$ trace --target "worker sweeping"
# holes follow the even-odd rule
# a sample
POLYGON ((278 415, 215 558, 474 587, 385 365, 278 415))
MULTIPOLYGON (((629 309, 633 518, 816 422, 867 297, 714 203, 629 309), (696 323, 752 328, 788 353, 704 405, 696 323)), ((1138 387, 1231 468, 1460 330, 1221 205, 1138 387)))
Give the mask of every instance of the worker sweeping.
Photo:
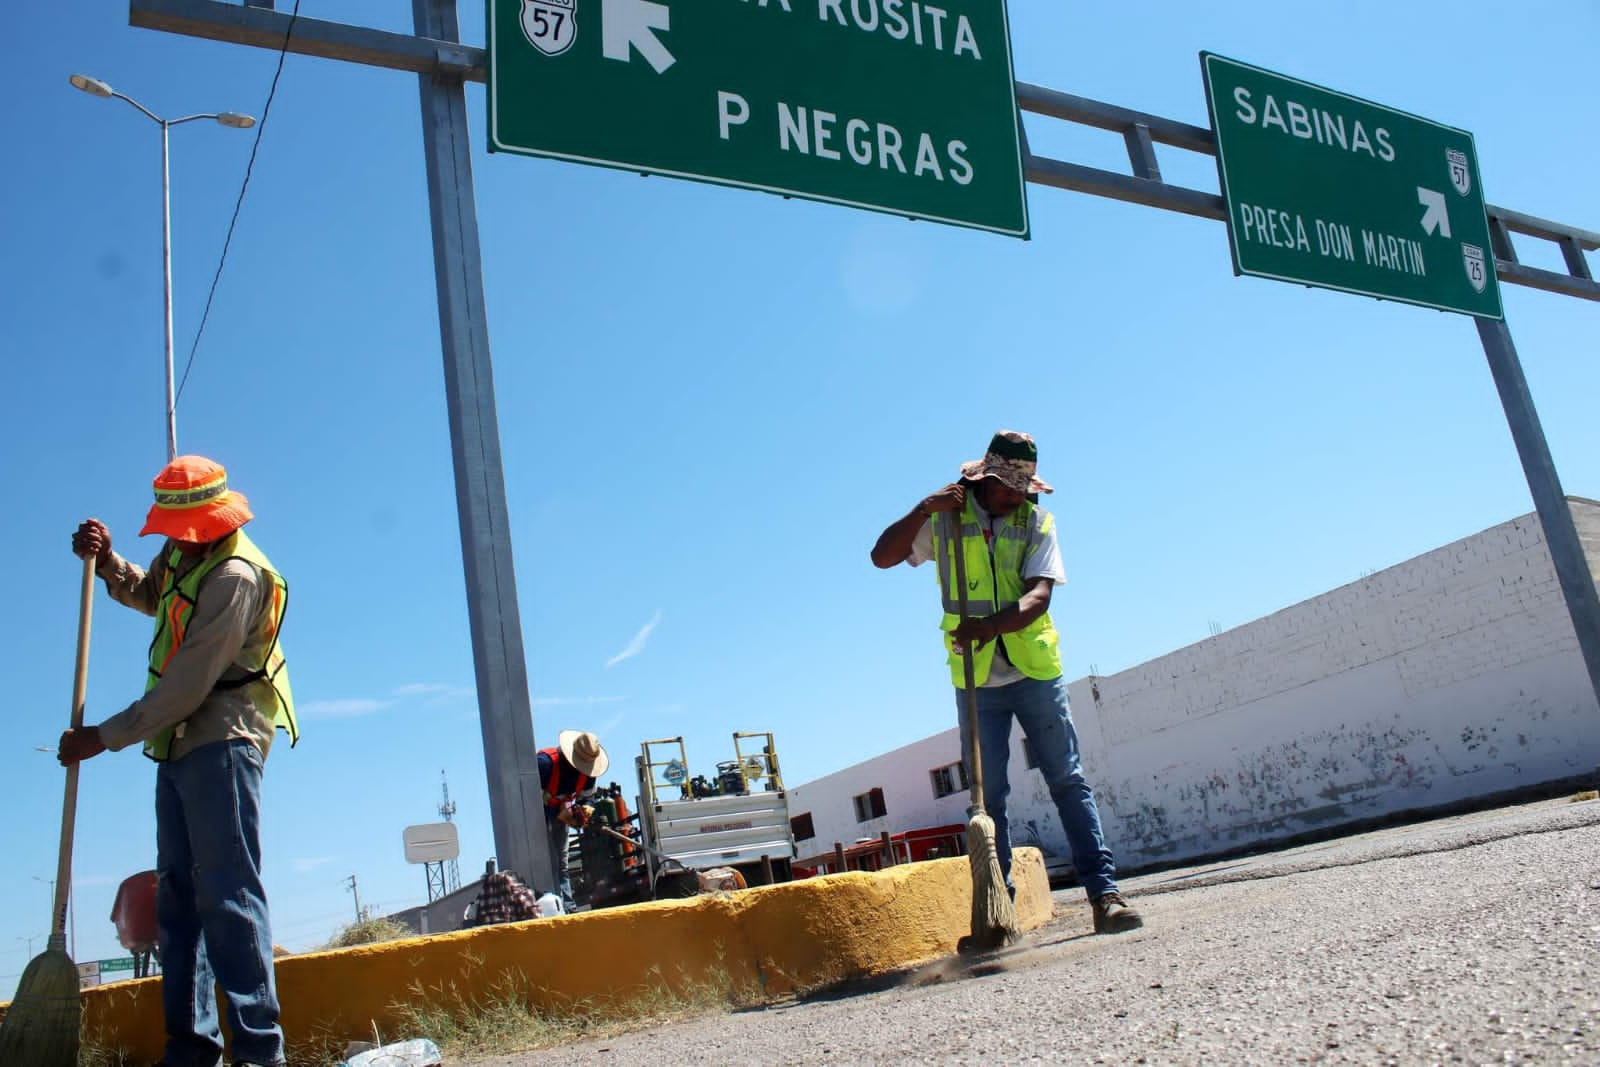
POLYGON ((1091 902, 1095 933, 1116 933, 1139 928, 1143 920, 1118 892, 1112 853, 1105 841, 1093 793, 1083 774, 1058 649, 1058 636, 1048 613, 1053 587, 1066 581, 1053 517, 1036 503, 1037 494, 1054 490, 1037 476, 1037 447, 1031 435, 1003 430, 994 436, 984 457, 962 465, 959 480, 931 494, 882 532, 870 555, 876 567, 887 569, 905 561, 914 567, 936 558, 945 614, 942 623, 959 712, 965 708, 970 691, 975 708, 977 753, 968 714, 960 714, 963 754, 969 768, 982 767, 982 807, 993 820, 996 852, 1007 890, 1014 894, 1007 813, 1009 743, 1013 719, 1021 724, 1060 815, 1072 855, 1074 869, 1091 902))
POLYGON ((540 750, 537 755, 548 840, 564 910, 571 914, 576 908, 569 872, 567 841, 569 828, 580 828, 586 824, 593 809, 585 802, 594 793, 597 778, 604 774, 609 765, 609 759, 595 734, 573 730, 560 731, 557 746, 540 750))
POLYGON ((213 990, 219 985, 226 1001, 234 1066, 278 1067, 286 1062, 275 983, 268 909, 261 877, 260 810, 263 765, 277 730, 285 730, 294 744, 298 731, 279 633, 287 604, 287 585, 274 566, 240 529, 253 518, 245 497, 230 487, 224 467, 200 456, 178 456, 154 480, 155 500, 140 535, 161 534, 167 539, 147 571, 115 554, 109 530, 95 518, 84 521, 72 537, 73 552, 93 563, 114 601, 157 618, 144 696, 98 725, 71 729, 60 738, 59 759, 65 766, 141 742, 146 755, 156 761, 157 910, 167 1044, 163 1064, 212 1066, 221 1062, 224 1049, 213 990))

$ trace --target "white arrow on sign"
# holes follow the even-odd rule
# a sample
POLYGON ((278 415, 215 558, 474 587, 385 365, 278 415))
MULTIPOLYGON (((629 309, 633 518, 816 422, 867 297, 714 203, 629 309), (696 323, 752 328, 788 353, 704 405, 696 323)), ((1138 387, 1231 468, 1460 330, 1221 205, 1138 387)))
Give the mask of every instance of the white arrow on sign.
POLYGON ((659 75, 675 63, 675 58, 654 34, 655 30, 666 31, 670 29, 670 10, 665 4, 644 0, 603 0, 602 15, 603 54, 605 58, 630 62, 630 48, 636 48, 659 75))
POLYGON ((1437 229, 1444 238, 1451 238, 1451 230, 1444 193, 1418 186, 1418 202, 1426 207, 1421 219, 1421 225, 1426 234, 1431 234, 1437 229))

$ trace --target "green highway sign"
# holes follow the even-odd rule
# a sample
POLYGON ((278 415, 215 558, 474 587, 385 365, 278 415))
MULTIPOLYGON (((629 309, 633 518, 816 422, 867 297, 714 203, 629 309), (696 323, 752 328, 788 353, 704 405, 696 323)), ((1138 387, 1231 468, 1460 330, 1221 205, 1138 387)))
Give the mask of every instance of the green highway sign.
POLYGON ((489 150, 535 155, 748 188, 1028 237, 1022 150, 1005 0, 967 0, 938 5, 916 0, 488 0, 489 150))
POLYGON ((1503 315, 1473 139, 1471 133, 1203 51, 1201 60, 1236 273, 1301 283, 1494 319, 1503 315))
POLYGON ((98 961, 99 972, 103 975, 109 971, 131 971, 135 969, 135 961, 132 956, 98 961))

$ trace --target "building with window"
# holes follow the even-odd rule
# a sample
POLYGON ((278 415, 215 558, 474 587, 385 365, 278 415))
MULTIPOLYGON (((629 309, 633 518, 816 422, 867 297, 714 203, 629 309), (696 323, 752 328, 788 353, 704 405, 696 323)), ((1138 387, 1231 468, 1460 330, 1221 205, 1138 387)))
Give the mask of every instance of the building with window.
POLYGON ((970 785, 964 759, 943 767, 935 768, 929 772, 935 799, 942 798, 958 792, 970 791, 970 785))

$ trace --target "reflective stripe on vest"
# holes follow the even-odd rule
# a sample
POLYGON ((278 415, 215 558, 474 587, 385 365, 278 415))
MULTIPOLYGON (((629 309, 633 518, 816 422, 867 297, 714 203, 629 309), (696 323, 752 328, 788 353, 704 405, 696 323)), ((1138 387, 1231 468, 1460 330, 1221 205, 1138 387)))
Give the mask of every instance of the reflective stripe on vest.
POLYGON ((558 808, 562 805, 573 800, 587 789, 594 779, 564 761, 560 747, 539 750, 539 754, 548 756, 551 760, 551 781, 548 787, 544 789, 544 803, 547 808, 558 808), (577 783, 571 791, 559 793, 555 792, 560 786, 563 767, 577 776, 577 783))
MULTIPOLYGON (((237 531, 214 546, 210 554, 180 579, 177 572, 184 558, 176 547, 168 554, 166 578, 156 612, 156 631, 150 646, 146 693, 155 688, 186 636, 187 624, 193 612, 203 580, 210 572, 229 559, 238 558, 254 566, 270 581, 272 599, 268 615, 269 635, 261 662, 235 664, 246 668, 245 676, 217 682, 214 689, 235 689, 258 682, 268 683, 254 695, 277 728, 289 733, 291 747, 297 742, 299 734, 286 662, 278 639, 288 600, 287 584, 265 556, 242 531, 237 531)), ((168 760, 177 727, 168 727, 145 743, 144 754, 157 761, 168 760)))
MULTIPOLYGON (((970 497, 961 514, 961 534, 967 583, 967 617, 985 618, 1019 602, 1023 591, 1022 572, 1024 564, 1055 524, 1052 516, 1026 501, 996 528, 992 545, 987 544, 970 497)), ((999 635, 1011 664, 1025 676, 1042 680, 1057 678, 1061 672, 1057 633, 1047 611, 1021 630, 999 635)), ((965 688, 964 665, 948 635, 961 620, 953 553, 946 543, 944 523, 935 518, 933 539, 944 614, 941 624, 953 685, 965 688)), ((982 685, 989 677, 996 643, 988 641, 978 649, 973 662, 975 684, 982 685)))

